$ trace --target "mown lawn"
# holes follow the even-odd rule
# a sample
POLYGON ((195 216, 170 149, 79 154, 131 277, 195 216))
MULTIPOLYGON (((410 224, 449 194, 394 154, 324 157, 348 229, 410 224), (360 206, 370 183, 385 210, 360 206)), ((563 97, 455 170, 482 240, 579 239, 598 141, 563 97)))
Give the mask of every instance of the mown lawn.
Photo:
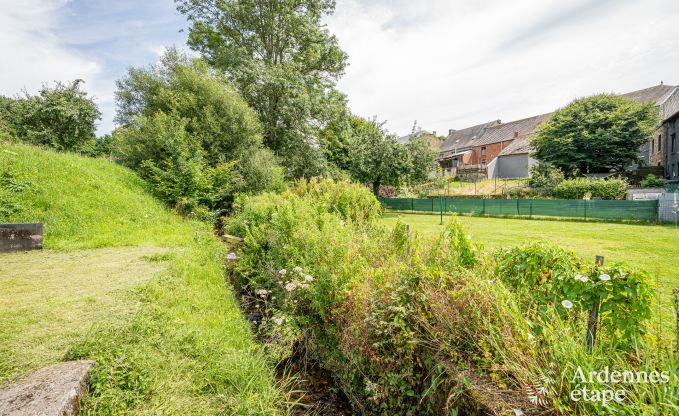
MULTIPOLYGON (((606 263, 624 262, 631 266, 647 270, 660 282, 659 291, 664 311, 662 316, 671 317, 671 289, 679 286, 679 229, 673 225, 657 225, 529 219, 519 219, 461 216, 453 217, 466 228, 474 241, 494 247, 506 247, 518 245, 527 241, 543 240, 550 241, 572 250, 585 259, 594 261, 596 255, 604 255, 606 263)), ((399 219, 410 225, 412 230, 428 236, 437 235, 441 228, 439 215, 387 213, 384 217, 384 223, 393 224, 399 219)), ((444 216, 444 223, 451 220, 452 216, 444 216)))
POLYGON ((153 198, 136 174, 107 160, 87 158, 28 146, 0 142, 0 222, 43 222, 45 235, 45 251, 0 255, 0 386, 41 366, 72 359, 93 359, 98 363, 91 375, 91 392, 82 405, 81 414, 209 414, 270 415, 279 413, 282 398, 272 369, 256 343, 226 280, 224 260, 228 248, 215 237, 210 224, 182 219, 153 198))

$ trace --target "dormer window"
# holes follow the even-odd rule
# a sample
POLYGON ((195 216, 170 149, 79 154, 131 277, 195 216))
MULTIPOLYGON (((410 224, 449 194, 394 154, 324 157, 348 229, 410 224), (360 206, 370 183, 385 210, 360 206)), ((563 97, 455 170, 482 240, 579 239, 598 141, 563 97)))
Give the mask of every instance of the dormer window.
POLYGON ((486 156, 486 147, 484 146, 485 147, 481 147, 481 154, 482 156, 486 156))

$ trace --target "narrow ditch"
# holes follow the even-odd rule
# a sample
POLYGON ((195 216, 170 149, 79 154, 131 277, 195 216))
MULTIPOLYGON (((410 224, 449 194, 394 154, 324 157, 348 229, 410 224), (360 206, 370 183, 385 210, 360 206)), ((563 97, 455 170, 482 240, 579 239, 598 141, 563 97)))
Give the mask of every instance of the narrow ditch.
MULTIPOLYGON (((278 364, 275 369, 277 380, 283 385, 288 386, 290 402, 297 404, 292 408, 292 415, 308 415, 349 416, 353 414, 349 400, 343 392, 335 386, 331 373, 323 369, 319 365, 298 352, 288 359, 278 364)), ((229 271, 228 279, 238 300, 242 312, 245 318, 251 325, 257 340, 260 344, 267 342, 261 335, 260 327, 262 320, 266 318, 263 313, 265 303, 253 293, 248 292, 235 281, 233 274, 229 271)), ((221 238, 234 253, 242 241, 240 238, 231 236, 221 238)), ((227 269, 231 260, 227 259, 227 269)))

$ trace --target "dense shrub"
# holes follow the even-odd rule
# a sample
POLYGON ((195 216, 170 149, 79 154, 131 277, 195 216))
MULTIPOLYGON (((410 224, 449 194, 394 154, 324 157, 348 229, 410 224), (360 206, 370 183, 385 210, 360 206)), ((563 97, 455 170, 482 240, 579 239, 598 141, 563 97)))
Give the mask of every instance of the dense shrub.
POLYGON ((150 185, 153 193, 166 203, 177 208, 178 212, 189 215, 194 214, 207 219, 211 216, 207 210, 220 212, 230 205, 233 193, 242 188, 243 180, 234 167, 235 162, 218 164, 210 167, 204 160, 204 151, 186 132, 185 121, 175 116, 158 113, 150 117, 142 116, 126 127, 118 130, 115 135, 116 145, 116 157, 124 164, 137 170, 150 185))
POLYGON ((535 190, 546 196, 552 196, 556 187, 565 180, 564 173, 559 169, 547 164, 541 164, 531 167, 531 175, 528 182, 530 187, 535 190))
POLYGON ((593 198, 600 198, 610 200, 621 199, 625 199, 626 193, 628 186, 627 182, 621 179, 613 179, 605 180, 578 178, 577 179, 565 180, 557 185, 554 189, 554 197, 562 199, 582 199, 588 194, 593 198))
MULTIPOLYGON (((601 409, 598 404, 569 402, 568 393, 577 386, 571 382, 573 367, 582 361, 584 367, 599 368, 609 365, 621 370, 639 368, 625 353, 634 340, 641 344, 650 294, 645 275, 619 266, 603 270, 589 269, 582 260, 558 248, 540 244, 508 250, 499 260, 496 253, 474 245, 461 226, 451 222, 434 241, 423 241, 400 223, 388 230, 374 220, 380 208, 368 190, 356 185, 326 181, 301 182, 287 192, 245 198, 239 201, 240 213, 228 220, 224 231, 244 237, 244 243, 232 257, 231 270, 235 283, 252 296, 247 301, 260 312, 259 332, 276 360, 303 355, 332 373, 335 382, 350 400, 356 414, 504 414, 518 408, 525 414, 565 413, 597 414, 601 409), (584 342, 586 311, 595 295, 600 298, 603 330, 594 356, 589 356, 584 342), (592 282, 588 285, 575 277, 578 271, 592 282), (569 298, 574 308, 565 310, 561 302, 569 298), (608 280, 598 278, 605 271, 612 277, 608 280)), ((644 408, 646 400, 670 402, 677 398, 675 390, 651 390, 641 386, 632 393, 641 399, 617 407, 632 414, 644 408)))
POLYGON ((86 92, 81 88, 82 80, 77 80, 71 83, 65 83, 57 82, 53 89, 45 84, 36 96, 27 94, 11 99, 3 97, 0 103, 0 117, 5 119, 6 127, 15 138, 31 144, 46 146, 59 150, 74 151, 81 151, 93 145, 96 138, 96 121, 101 118, 101 114, 93 98, 87 96, 86 92))
POLYGON ((657 177, 653 174, 649 174, 645 179, 641 181, 640 186, 646 188, 657 188, 664 187, 666 182, 666 180, 662 178, 657 177))

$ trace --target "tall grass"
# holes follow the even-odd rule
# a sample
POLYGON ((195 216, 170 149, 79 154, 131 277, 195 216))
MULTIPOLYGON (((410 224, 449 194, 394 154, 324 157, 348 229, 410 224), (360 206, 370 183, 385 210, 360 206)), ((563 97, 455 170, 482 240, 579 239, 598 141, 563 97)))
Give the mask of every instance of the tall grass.
MULTIPOLYGON (((340 194, 361 199, 361 189, 345 183, 333 184, 311 181, 278 196, 266 195, 242 201, 242 212, 227 223, 227 230, 246 238, 233 269, 239 284, 249 289, 262 312, 261 335, 277 346, 269 349, 280 354, 287 348, 312 358, 331 373, 337 384, 350 400, 356 414, 600 414, 607 411, 623 414, 673 414, 678 395, 677 355, 651 334, 618 341, 623 332, 602 330, 597 349, 590 353, 585 342, 586 311, 563 311, 561 303, 530 304, 507 284, 495 252, 474 244, 461 226, 452 222, 435 239, 423 239, 398 222, 391 228, 381 227, 370 213, 380 208, 370 204, 344 204, 349 210, 338 210, 330 201, 346 199, 323 196, 340 194), (606 366, 619 371, 645 371, 656 369, 675 373, 667 383, 623 385, 627 395, 621 403, 584 402, 571 399, 571 393, 580 387, 572 378, 579 365, 585 371, 602 371, 606 366), (354 206, 364 214, 350 213, 354 206), (618 349, 622 343, 633 348, 618 349)), ((546 259, 546 271, 524 264, 542 280, 552 278, 555 271, 564 270, 559 256, 546 259)), ((596 389, 614 387, 611 383, 596 382, 586 387, 596 389)), ((629 325, 647 325, 643 313, 629 325)), ((541 253, 518 249, 518 253, 543 258, 541 253)), ((526 292, 544 289, 536 284, 526 292)))

